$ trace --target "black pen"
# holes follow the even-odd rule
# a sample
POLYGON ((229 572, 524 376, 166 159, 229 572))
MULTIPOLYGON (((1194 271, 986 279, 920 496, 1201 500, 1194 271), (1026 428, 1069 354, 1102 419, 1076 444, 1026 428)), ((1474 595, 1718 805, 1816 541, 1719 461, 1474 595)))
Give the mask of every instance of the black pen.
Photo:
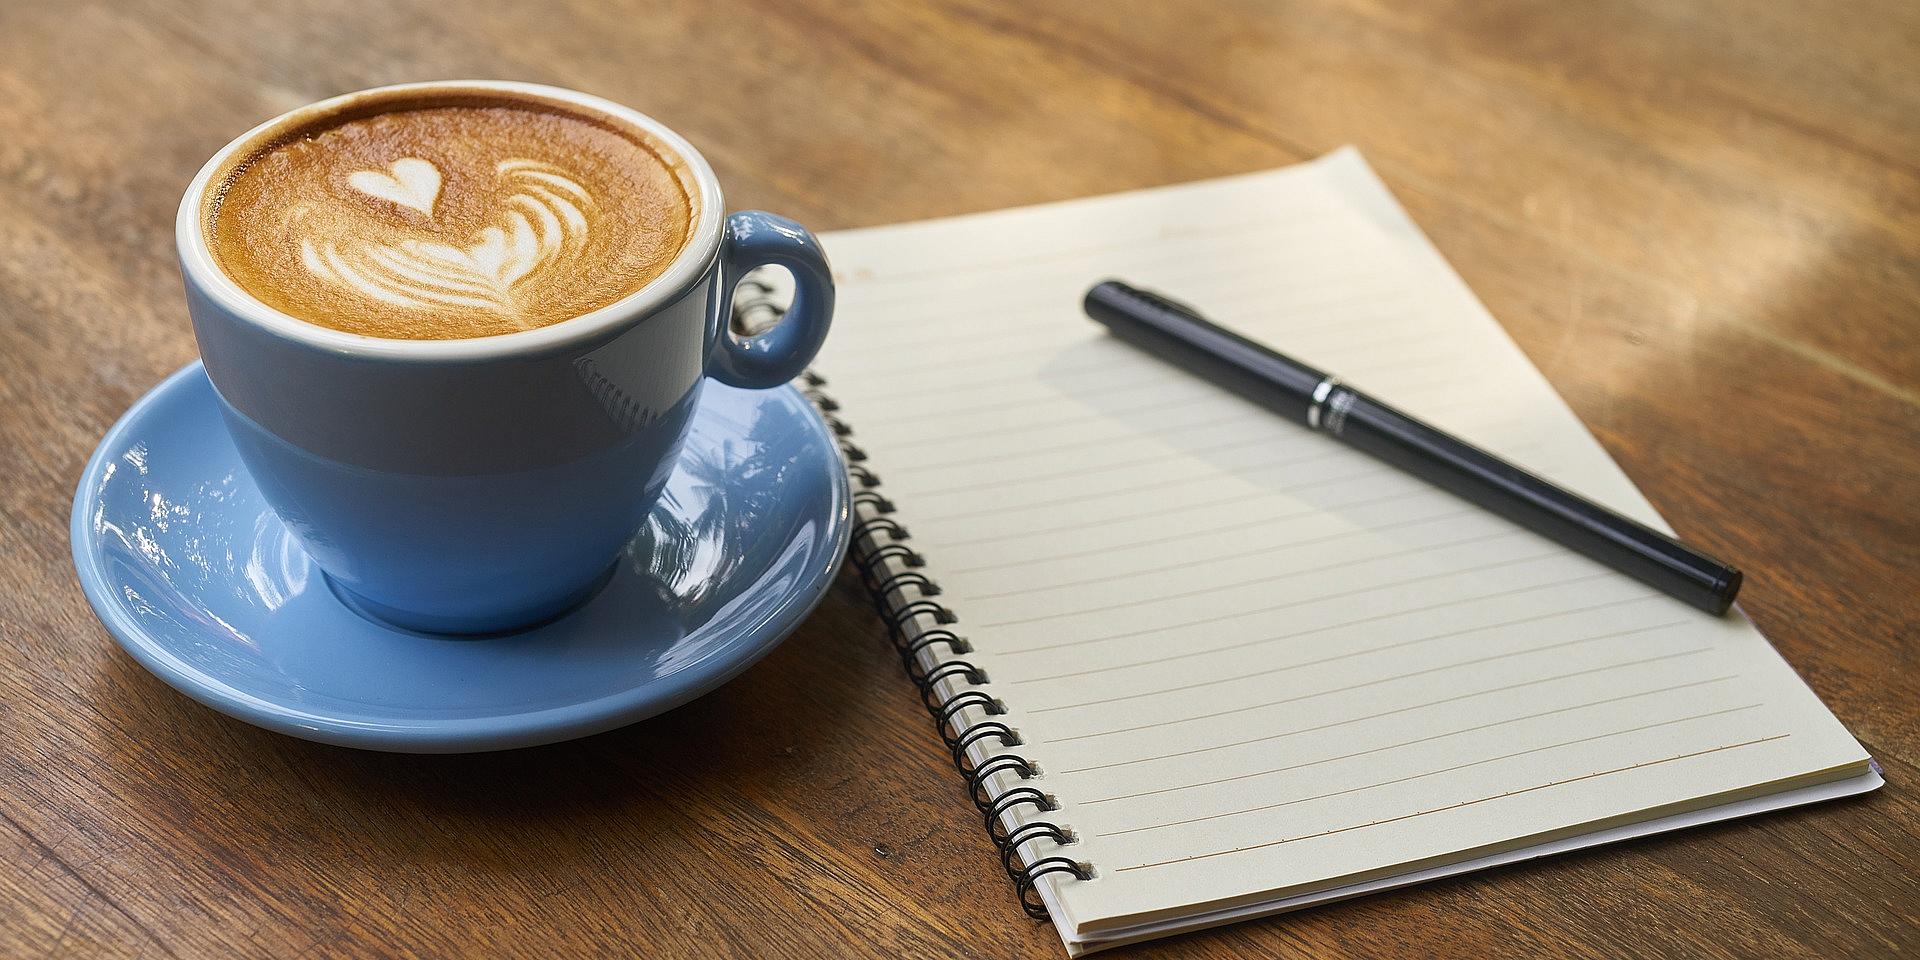
POLYGON ((1709 613, 1725 614, 1743 583, 1738 570, 1653 529, 1566 490, 1342 384, 1340 380, 1209 322, 1188 306, 1111 279, 1091 287, 1084 300, 1085 312, 1124 340, 1330 436, 1709 613))

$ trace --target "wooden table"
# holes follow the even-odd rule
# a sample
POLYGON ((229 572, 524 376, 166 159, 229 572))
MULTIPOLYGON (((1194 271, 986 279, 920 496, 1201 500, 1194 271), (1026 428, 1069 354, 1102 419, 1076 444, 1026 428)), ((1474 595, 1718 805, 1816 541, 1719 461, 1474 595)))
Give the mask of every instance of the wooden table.
POLYGON ((972 211, 1267 168, 1356 142, 1499 318, 1682 534, 1746 566, 1745 608, 1885 767, 1890 785, 1869 797, 1511 868, 1135 949, 1175 955, 1876 955, 1920 951, 1920 668, 1920 7, 1907 0, 1783 4, 1680 0, 1587 4, 1300 0, 1192 5, 787 2, 724 11, 702 3, 443 4, 143 0, 0 6, 0 872, 0 956, 1062 956, 1051 929, 1024 918, 862 594, 849 576, 781 650, 721 691, 661 718, 581 742, 499 755, 417 758, 332 749, 263 732, 188 702, 119 653, 82 598, 69 563, 66 512, 82 463, 104 429, 141 393, 194 355, 170 235, 178 193, 205 156, 264 116, 340 91, 411 79, 501 75, 573 86, 631 104, 681 129, 709 155, 739 207, 768 207, 828 229, 972 211))

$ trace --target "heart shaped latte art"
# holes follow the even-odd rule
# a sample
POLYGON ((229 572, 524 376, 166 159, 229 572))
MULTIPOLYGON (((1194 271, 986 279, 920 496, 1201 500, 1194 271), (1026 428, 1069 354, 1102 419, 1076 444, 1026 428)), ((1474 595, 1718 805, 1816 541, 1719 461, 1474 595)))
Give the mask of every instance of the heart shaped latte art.
POLYGON ((348 176, 349 185, 362 193, 415 209, 431 217, 440 190, 442 179, 439 170, 430 162, 417 158, 408 157, 394 161, 388 172, 370 171, 357 171, 348 176))
MULTIPOLYGON (((512 319, 524 313, 515 296, 515 286, 542 268, 577 255, 585 247, 592 199, 587 190, 557 166, 531 160, 510 158, 495 165, 501 208, 494 221, 464 244, 397 236, 387 240, 306 237, 301 240, 302 263, 313 275, 393 306, 420 309, 479 309, 512 319)), ((442 182, 439 170, 426 160, 409 157, 395 161, 387 171, 357 171, 347 179, 350 186, 370 196, 407 206, 432 216, 442 182)))

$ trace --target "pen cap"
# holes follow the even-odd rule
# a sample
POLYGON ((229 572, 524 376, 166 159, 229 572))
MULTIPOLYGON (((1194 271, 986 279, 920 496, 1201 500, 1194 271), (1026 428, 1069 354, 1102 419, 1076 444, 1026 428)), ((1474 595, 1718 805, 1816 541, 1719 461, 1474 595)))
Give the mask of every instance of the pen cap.
POLYGON ((1136 346, 1198 374, 1209 381, 1257 402, 1297 422, 1305 422, 1315 388, 1327 375, 1211 322, 1180 302, 1112 279, 1094 285, 1085 295, 1083 307, 1088 316, 1136 346))

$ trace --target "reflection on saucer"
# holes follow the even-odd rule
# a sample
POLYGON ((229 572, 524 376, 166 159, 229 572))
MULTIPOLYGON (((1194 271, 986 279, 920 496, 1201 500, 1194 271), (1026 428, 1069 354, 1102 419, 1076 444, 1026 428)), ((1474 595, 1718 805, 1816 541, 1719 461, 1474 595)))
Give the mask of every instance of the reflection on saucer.
POLYGON ((708 383, 676 471, 657 506, 628 546, 604 589, 558 620, 511 635, 460 641, 392 629, 346 609, 257 492, 228 439, 209 383, 197 362, 176 374, 141 400, 102 440, 77 491, 71 532, 77 568, 88 599, 120 644, 156 675, 195 699, 263 727, 322 742, 397 751, 456 752, 528 746, 599 732, 670 709, 725 682, 782 640, 825 593, 844 553, 850 526, 846 475, 827 428, 795 389, 745 391, 708 383))

